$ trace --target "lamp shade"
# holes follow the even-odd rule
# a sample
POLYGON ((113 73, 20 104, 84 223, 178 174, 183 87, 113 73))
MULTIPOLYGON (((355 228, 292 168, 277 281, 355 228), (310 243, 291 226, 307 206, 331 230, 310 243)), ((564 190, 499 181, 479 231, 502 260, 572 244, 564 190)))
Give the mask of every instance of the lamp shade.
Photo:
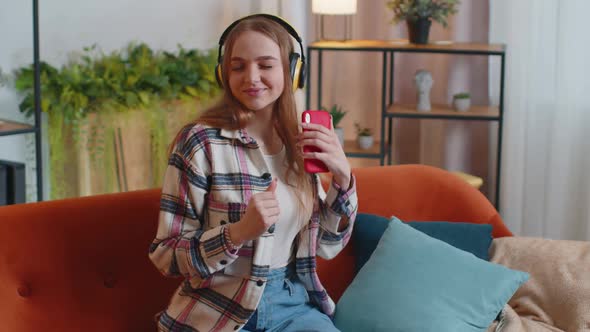
POLYGON ((357 10, 357 0, 312 0, 312 12, 316 14, 329 15, 348 15, 355 14, 357 10))

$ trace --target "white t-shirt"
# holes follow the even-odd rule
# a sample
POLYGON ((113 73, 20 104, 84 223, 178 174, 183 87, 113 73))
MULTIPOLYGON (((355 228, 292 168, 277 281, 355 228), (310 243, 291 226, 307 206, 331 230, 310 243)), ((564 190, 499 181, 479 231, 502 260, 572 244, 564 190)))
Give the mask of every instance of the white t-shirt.
POLYGON ((284 145, 280 152, 274 155, 263 155, 272 177, 278 180, 275 194, 278 201, 280 212, 277 223, 275 224, 273 254, 271 261, 270 269, 274 269, 283 267, 289 264, 293 257, 292 253, 293 251, 294 239, 305 224, 306 220, 304 215, 300 213, 299 204, 295 188, 286 184, 285 177, 285 172, 287 168, 285 161, 285 148, 284 145))

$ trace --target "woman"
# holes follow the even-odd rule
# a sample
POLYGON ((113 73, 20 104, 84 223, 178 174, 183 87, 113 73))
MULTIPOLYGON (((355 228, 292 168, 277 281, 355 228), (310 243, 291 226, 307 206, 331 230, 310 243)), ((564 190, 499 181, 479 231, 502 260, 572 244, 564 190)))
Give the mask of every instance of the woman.
POLYGON ((280 18, 259 13, 234 22, 223 34, 220 42, 225 52, 218 62, 219 81, 225 89, 221 103, 206 111, 193 123, 181 130, 173 144, 163 186, 158 231, 150 250, 150 258, 164 275, 184 277, 184 281, 172 298, 167 309, 158 315, 158 328, 162 331, 249 331, 273 330, 290 331, 337 331, 330 319, 334 312, 334 304, 321 284, 315 270, 315 254, 328 259, 334 257, 346 244, 351 234, 357 204, 354 178, 344 153, 334 132, 318 125, 302 124, 306 131, 300 131, 293 90, 300 87, 297 58, 290 35, 299 39, 294 29, 280 18), (333 176, 329 191, 325 194, 316 175, 304 173, 303 158, 316 158, 325 163, 333 176), (316 146, 323 151, 318 153, 302 153, 302 145, 316 146))

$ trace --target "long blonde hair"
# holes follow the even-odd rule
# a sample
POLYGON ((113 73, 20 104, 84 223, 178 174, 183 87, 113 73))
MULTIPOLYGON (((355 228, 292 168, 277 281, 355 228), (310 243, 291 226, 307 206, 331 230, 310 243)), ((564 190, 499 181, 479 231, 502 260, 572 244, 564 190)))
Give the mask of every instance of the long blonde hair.
MULTIPOLYGON (((272 123, 278 135, 285 147, 287 168, 285 178, 289 185, 293 186, 302 194, 299 203, 304 207, 306 198, 312 198, 315 191, 310 180, 310 176, 304 171, 302 155, 296 145, 296 137, 299 131, 298 122, 298 117, 293 90, 293 84, 290 73, 289 62, 289 55, 295 50, 290 35, 279 23, 267 18, 254 16, 241 21, 229 32, 224 45, 224 52, 221 65, 223 87, 229 87, 229 74, 231 54, 234 45, 239 36, 246 31, 256 31, 266 36, 279 45, 281 61, 283 65, 284 90, 275 103, 272 112, 272 123), (296 183, 288 182, 292 175, 296 183)), ((232 130, 242 129, 246 127, 252 115, 252 111, 242 106, 240 102, 232 95, 230 89, 226 88, 219 103, 203 112, 196 120, 186 126, 192 126, 199 123, 218 128, 232 130)), ((180 136, 180 132, 174 141, 175 143, 180 136)), ((309 211, 309 207, 303 210, 309 211)))

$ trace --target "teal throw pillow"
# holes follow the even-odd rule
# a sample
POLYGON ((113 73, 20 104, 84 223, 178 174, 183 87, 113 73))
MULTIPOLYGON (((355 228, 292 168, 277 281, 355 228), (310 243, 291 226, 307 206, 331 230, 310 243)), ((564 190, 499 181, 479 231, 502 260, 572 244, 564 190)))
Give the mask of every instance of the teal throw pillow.
POLYGON ((352 235, 352 243, 355 262, 355 274, 365 265, 365 263, 369 260, 384 232, 387 228, 389 224, 389 220, 386 218, 381 216, 370 214, 359 213, 356 217, 352 235))
POLYGON ((338 302, 334 321, 337 328, 344 332, 382 331, 393 332, 435 332, 443 331, 466 332, 484 332, 522 283, 528 280, 528 274, 482 260, 469 253, 427 235, 393 217, 370 259, 360 271, 338 302))
POLYGON ((489 224, 480 224, 464 222, 450 222, 439 221, 435 222, 408 222, 408 225, 430 236, 445 242, 459 249, 472 253, 477 257, 484 260, 489 260, 489 249, 493 240, 492 233, 493 226, 489 224))
MULTIPOLYGON (((442 221, 430 222, 408 222, 409 225, 432 237, 443 241, 459 249, 469 252, 482 259, 488 260, 488 251, 493 239, 492 236, 492 226, 488 224, 480 224, 461 222, 448 222, 442 221)), ((378 215, 359 213, 356 218, 352 236, 353 242, 353 249, 355 257, 355 272, 357 273, 368 260, 375 249, 382 235, 389 223, 389 219, 378 215)))

